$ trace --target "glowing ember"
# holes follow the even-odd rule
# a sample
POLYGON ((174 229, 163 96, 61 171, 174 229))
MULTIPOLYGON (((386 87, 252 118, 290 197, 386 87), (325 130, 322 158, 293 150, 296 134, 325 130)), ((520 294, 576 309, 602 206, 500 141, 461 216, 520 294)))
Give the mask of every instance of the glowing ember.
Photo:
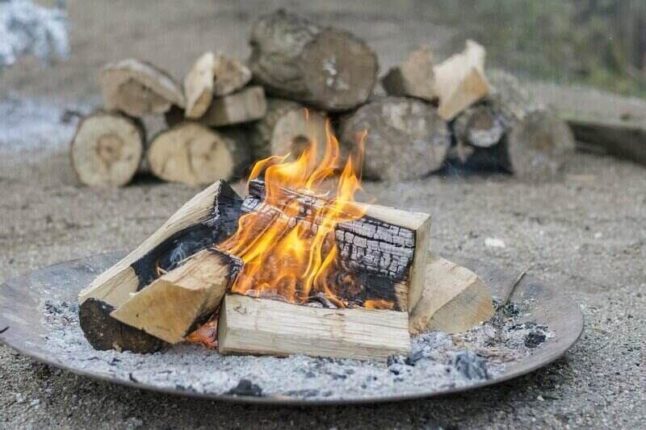
POLYGON ((252 212, 242 216, 236 233, 217 247, 237 256, 244 262, 243 269, 232 285, 232 292, 247 295, 269 297, 278 296, 291 302, 302 303, 315 296, 327 298, 336 305, 346 306, 337 293, 339 288, 351 289, 354 281, 351 276, 341 276, 337 259, 338 252, 334 236, 335 226, 339 223, 358 219, 363 216, 363 210, 354 203, 354 194, 361 188, 357 165, 361 167, 365 134, 359 138, 359 149, 354 157, 350 156, 339 174, 337 166, 341 165, 339 142, 332 134, 327 123, 325 153, 321 160, 316 151, 317 143, 312 141, 295 161, 288 161, 289 155, 281 157, 273 156, 256 163, 248 180, 253 180, 264 173, 265 193, 263 204, 276 210, 252 212), (305 211, 301 200, 286 197, 286 188, 302 195, 323 199, 324 205, 313 205, 305 211))

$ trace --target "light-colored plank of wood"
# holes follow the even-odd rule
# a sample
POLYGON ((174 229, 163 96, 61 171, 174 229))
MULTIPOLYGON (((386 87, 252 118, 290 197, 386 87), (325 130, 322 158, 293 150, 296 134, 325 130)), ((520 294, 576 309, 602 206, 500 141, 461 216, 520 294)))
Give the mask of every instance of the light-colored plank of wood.
POLYGON ((443 258, 428 255, 426 269, 426 284, 421 299, 410 314, 410 330, 412 335, 431 330, 439 330, 452 333, 465 331, 492 317, 494 312, 492 297, 488 288, 482 280, 474 273, 468 269, 443 258))
POLYGON ((130 299, 131 293, 136 293, 139 283, 138 277, 131 265, 174 234, 200 222, 207 220, 212 214, 216 197, 224 184, 221 180, 213 184, 195 196, 185 204, 167 220, 164 224, 124 258, 94 279, 90 285, 79 293, 79 302, 82 303, 89 298, 97 299, 117 308, 130 299))
POLYGON ((126 59, 118 62, 106 64, 102 70, 99 79, 106 109, 122 111, 132 116, 139 117, 148 114, 155 114, 167 112, 173 104, 184 108, 185 100, 181 88, 170 75, 153 65, 149 63, 135 59, 126 59))
POLYGON ((383 310, 349 309, 326 309, 297 305, 271 300, 231 294, 225 296, 218 327, 219 352, 224 353, 242 353, 278 355, 305 354, 313 356, 384 360, 389 356, 396 354, 408 354, 410 347, 410 338, 408 330, 408 313, 383 310))
POLYGON ((474 41, 467 40, 465 50, 450 57, 434 67, 434 91, 439 100, 438 114, 447 121, 452 119, 462 111, 488 94, 490 90, 489 84, 484 73, 485 51, 483 47, 474 41))
POLYGON ((207 318, 217 309, 224 295, 233 271, 232 259, 217 251, 207 249, 197 253, 181 265, 157 279, 145 288, 134 294, 118 308, 110 314, 113 318, 172 344, 183 341, 184 337, 200 322, 207 318))
POLYGON ((223 126, 253 121, 261 118, 265 115, 267 107, 266 100, 263 88, 259 86, 252 86, 243 89, 236 93, 213 99, 209 108, 199 120, 203 124, 214 127, 223 126))

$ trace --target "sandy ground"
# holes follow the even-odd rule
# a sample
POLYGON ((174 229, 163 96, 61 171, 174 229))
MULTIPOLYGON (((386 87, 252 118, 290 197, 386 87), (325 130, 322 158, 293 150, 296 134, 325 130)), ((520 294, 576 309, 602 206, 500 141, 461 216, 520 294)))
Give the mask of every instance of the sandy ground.
MULTIPOLYGON (((509 177, 431 178, 410 183, 367 184, 365 188, 383 204, 430 211, 434 218, 433 249, 440 253, 489 259, 512 270, 525 270, 561 287, 578 300, 586 319, 585 334, 567 355, 554 364, 515 381, 459 396, 373 406, 302 409, 257 407, 193 400, 135 390, 95 381, 42 365, 0 346, 0 428, 305 428, 539 428, 638 428, 646 422, 644 356, 646 297, 646 169, 609 158, 578 154, 568 164, 564 180, 542 185, 523 184, 509 177), (485 247, 486 237, 503 240, 505 248, 485 247)), ((132 248, 198 190, 183 186, 159 183, 143 177, 130 186, 119 190, 94 190, 78 186, 70 167, 64 140, 73 128, 58 121, 63 106, 84 109, 96 96, 94 77, 100 62, 128 55, 141 55, 168 67, 178 77, 193 57, 208 46, 244 55, 246 35, 239 27, 257 12, 273 6, 254 2, 247 12, 235 8, 233 2, 136 2, 140 11, 150 7, 161 12, 157 18, 126 13, 126 1, 70 1, 75 27, 72 32, 74 56, 69 62, 48 70, 31 65, 11 70, 0 79, 0 94, 6 91, 34 96, 41 109, 33 114, 41 129, 20 131, 24 118, 4 112, 0 121, 0 276, 4 279, 52 263, 108 250, 132 248)), ((404 2, 406 14, 419 16, 407 26, 385 1, 376 13, 364 14, 360 6, 348 3, 350 14, 338 15, 333 6, 317 6, 316 16, 348 26, 368 37, 384 58, 393 58, 393 39, 400 36, 403 49, 438 30, 423 26, 424 13, 416 13, 417 2, 404 2)))

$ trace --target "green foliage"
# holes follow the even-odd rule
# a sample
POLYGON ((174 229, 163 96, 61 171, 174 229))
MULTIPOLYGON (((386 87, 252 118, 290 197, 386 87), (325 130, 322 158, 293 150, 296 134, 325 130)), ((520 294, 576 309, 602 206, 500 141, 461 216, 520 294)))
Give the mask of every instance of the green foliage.
POLYGON ((646 57, 640 42, 639 32, 644 30, 646 22, 646 3, 641 0, 493 0, 435 0, 434 5, 438 22, 448 23, 456 29, 454 48, 458 47, 465 38, 473 38, 486 46, 489 64, 529 75, 536 78, 585 83, 624 93, 646 95, 646 71, 642 63, 646 57))

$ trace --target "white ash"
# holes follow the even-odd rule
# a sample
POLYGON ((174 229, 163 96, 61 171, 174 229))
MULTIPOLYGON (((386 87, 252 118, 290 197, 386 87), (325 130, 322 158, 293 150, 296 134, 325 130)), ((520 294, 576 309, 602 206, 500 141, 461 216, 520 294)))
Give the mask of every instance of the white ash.
POLYGON ((47 301, 44 307, 44 318, 49 331, 45 340, 51 355, 73 367, 118 379, 153 385, 160 388, 176 389, 200 393, 266 396, 287 396, 291 398, 321 400, 416 394, 479 383, 504 371, 506 363, 529 354, 551 335, 547 328, 531 322, 522 322, 524 305, 511 304, 503 307, 491 321, 462 334, 453 336, 437 331, 413 337, 411 352, 408 356, 393 356, 386 362, 320 358, 298 355, 281 358, 269 356, 225 356, 197 345, 180 344, 158 353, 144 355, 125 352, 94 350, 86 340, 78 324, 78 305, 65 302, 47 301))

